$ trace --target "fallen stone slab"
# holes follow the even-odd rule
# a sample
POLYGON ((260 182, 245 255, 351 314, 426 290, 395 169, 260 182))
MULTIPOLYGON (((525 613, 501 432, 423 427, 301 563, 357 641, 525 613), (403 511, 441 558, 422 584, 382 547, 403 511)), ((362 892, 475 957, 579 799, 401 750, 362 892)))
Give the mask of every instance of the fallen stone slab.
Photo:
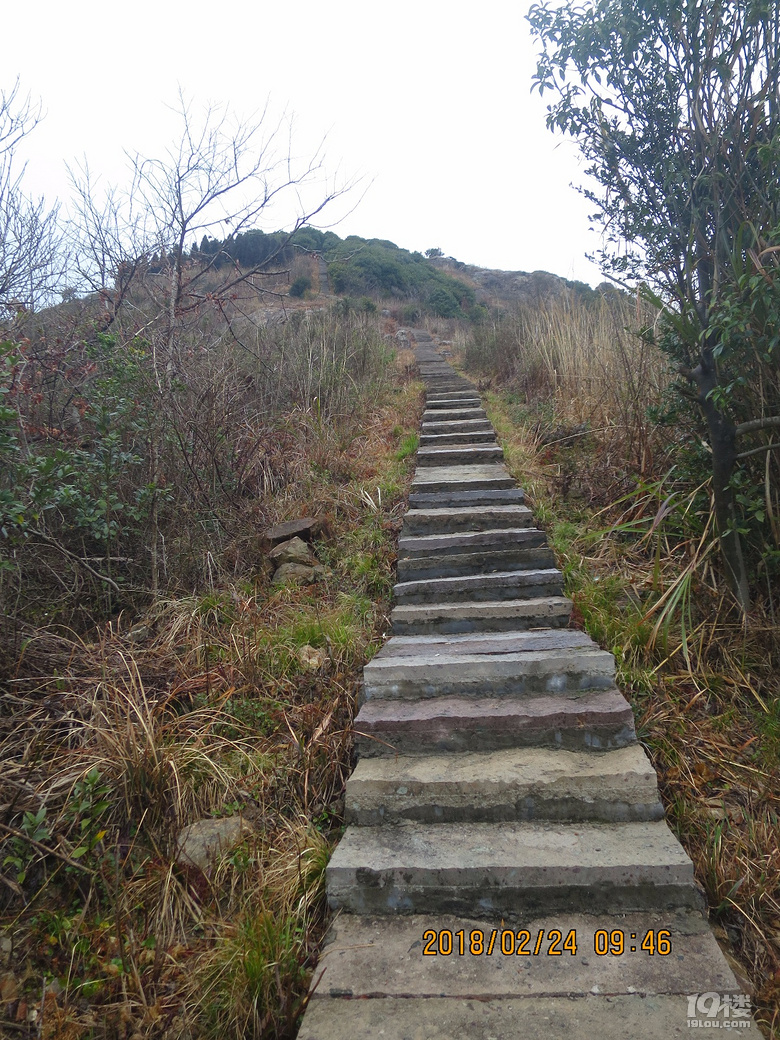
POLYGON ((494 927, 478 919, 428 915, 390 918, 341 915, 331 924, 319 964, 324 973, 312 998, 326 1002, 335 998, 413 998, 447 996, 484 1000, 523 997, 588 997, 594 994, 615 996, 686 995, 699 992, 740 993, 740 987, 701 912, 674 908, 668 911, 606 915, 568 914, 523 920, 521 928, 505 929, 495 921, 497 935, 488 954, 494 927), (615 950, 623 940, 623 955, 604 954, 604 933, 610 936, 616 931, 615 950), (471 953, 471 936, 475 933, 479 950, 479 932, 483 932, 482 953, 471 953), (518 931, 528 931, 530 941, 524 946, 517 936, 518 931), (659 932, 664 950, 668 940, 670 953, 657 954, 659 932), (532 953, 541 934, 540 952, 535 957, 532 953), (570 937, 569 948, 563 951, 562 941, 570 937), (554 932, 564 937, 556 946, 554 932))
POLYGON ((530 599, 562 596, 563 582, 561 573, 555 567, 537 570, 519 570, 481 575, 470 575, 403 582, 393 587, 397 605, 418 604, 427 604, 470 601, 475 602, 485 601, 530 599))
MULTIPOLYGON (((687 996, 610 996, 591 995, 584 997, 535 997, 500 1000, 476 1000, 469 998, 398 998, 351 1000, 313 1000, 307 1010, 297 1040, 416 1040, 576 1040, 671 1040, 691 1036, 687 996)), ((760 1034, 757 1025, 746 1019, 747 1027, 738 1033, 758 1038, 760 1034)))
POLYGON ((533 599, 478 602, 462 602, 400 605, 393 608, 391 615, 393 634, 456 634, 480 631, 517 631, 525 628, 566 627, 569 622, 572 606, 572 601, 560 595, 533 599))
POLYGON ((274 544, 291 539, 296 536, 306 539, 310 538, 318 522, 315 518, 308 517, 297 519, 276 525, 263 532, 263 537, 274 544))
POLYGON ((356 750, 361 757, 401 754, 425 754, 437 752, 488 751, 506 748, 536 746, 577 750, 584 749, 599 751, 626 746, 636 741, 633 711, 620 690, 595 690, 579 696, 546 695, 525 699, 444 697, 418 701, 382 699, 368 700, 362 706, 354 722, 356 750))
POLYGON ((296 563, 305 566, 313 566, 317 563, 307 542, 296 536, 291 539, 278 543, 273 550, 269 553, 269 557, 277 567, 287 563, 296 563))
POLYGON ((361 759, 346 785, 346 823, 361 826, 393 825, 408 822, 446 823, 539 820, 620 822, 663 819, 663 808, 659 799, 656 773, 640 744, 600 754, 540 748, 517 748, 494 751, 404 756, 361 759))
POLYGON ((694 883, 692 863, 665 822, 556 824, 522 823, 407 824, 403 826, 348 827, 326 869, 328 903, 332 909, 361 914, 443 914, 512 921, 543 914, 565 912, 604 913, 703 907, 702 896, 694 883))

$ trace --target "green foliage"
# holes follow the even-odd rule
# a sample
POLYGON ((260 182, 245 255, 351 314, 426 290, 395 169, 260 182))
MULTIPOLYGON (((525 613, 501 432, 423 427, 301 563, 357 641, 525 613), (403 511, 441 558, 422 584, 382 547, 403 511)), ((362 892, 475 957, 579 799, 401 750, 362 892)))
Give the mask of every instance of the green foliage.
POLYGON ((289 292, 290 296, 297 298, 302 298, 311 288, 312 283, 310 278, 306 276, 300 276, 294 280, 290 287, 289 292))

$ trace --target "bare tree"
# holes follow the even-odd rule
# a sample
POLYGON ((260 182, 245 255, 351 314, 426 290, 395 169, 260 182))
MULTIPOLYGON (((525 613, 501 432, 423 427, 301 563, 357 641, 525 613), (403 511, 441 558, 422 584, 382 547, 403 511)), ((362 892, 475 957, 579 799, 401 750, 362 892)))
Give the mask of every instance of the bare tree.
POLYGON ((24 164, 20 167, 16 159, 16 150, 21 141, 34 130, 41 118, 41 106, 32 101, 29 95, 22 97, 18 79, 9 91, 0 91, 0 319, 12 318, 18 313, 36 309, 49 300, 61 284, 62 268, 61 241, 57 226, 58 204, 49 207, 43 198, 35 199, 28 197, 23 189, 24 164))

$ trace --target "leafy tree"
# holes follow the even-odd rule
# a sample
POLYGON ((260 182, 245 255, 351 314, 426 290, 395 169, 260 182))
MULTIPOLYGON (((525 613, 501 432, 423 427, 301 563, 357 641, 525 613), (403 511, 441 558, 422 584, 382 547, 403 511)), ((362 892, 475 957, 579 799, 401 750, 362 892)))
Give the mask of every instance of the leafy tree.
POLYGON ((435 258, 443 257, 443 251, 438 247, 433 247, 425 250, 425 256, 430 259, 435 258))
MULTIPOLYGON (((739 438, 780 426, 780 397, 777 392, 778 337, 764 337, 764 356, 745 369, 744 334, 755 320, 756 295, 765 302, 777 296, 780 204, 780 7, 775 0, 591 0, 580 6, 543 3, 532 6, 527 17, 541 46, 534 83, 541 93, 550 91, 556 99, 548 108, 547 126, 573 136, 588 163, 589 182, 583 193, 595 205, 605 238, 600 257, 604 270, 625 284, 645 281, 650 296, 665 309, 663 345, 675 356, 703 418, 711 450, 714 509, 728 582, 744 610, 750 603, 736 492, 739 438)), ((765 457, 778 445, 764 444, 754 450, 765 457)))

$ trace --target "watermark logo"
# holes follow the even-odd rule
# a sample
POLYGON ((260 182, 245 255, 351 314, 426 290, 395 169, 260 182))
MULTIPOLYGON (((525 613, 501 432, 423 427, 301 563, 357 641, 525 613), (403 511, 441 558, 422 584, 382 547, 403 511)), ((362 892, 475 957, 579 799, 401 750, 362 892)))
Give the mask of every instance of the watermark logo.
POLYGON ((751 1002, 748 994, 721 994, 714 992, 699 993, 687 996, 688 1006, 687 1010, 688 1026, 694 1028, 734 1030, 750 1028, 751 1002))

